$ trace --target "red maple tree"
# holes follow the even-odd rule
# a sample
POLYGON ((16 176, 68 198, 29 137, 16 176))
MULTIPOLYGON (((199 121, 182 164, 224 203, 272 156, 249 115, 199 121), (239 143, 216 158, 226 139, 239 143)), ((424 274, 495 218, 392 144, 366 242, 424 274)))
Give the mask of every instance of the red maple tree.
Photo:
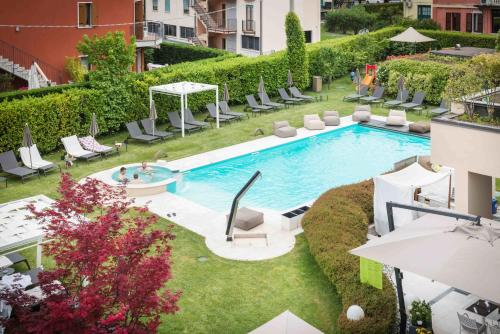
POLYGON ((172 276, 170 259, 171 247, 169 243, 174 237, 169 227, 165 229, 157 229, 157 217, 144 208, 131 207, 132 202, 127 200, 124 190, 114 188, 92 178, 81 184, 77 183, 67 174, 62 174, 59 190, 62 195, 51 208, 41 211, 30 208, 34 215, 46 224, 46 240, 51 240, 44 244, 44 253, 55 261, 54 267, 39 274, 40 287, 45 297, 38 300, 17 289, 0 292, 0 299, 6 300, 13 308, 13 318, 3 321, 8 333, 127 333, 131 334, 156 333, 162 314, 174 314, 178 309, 177 303, 181 292, 173 292, 165 288, 165 284, 172 276))

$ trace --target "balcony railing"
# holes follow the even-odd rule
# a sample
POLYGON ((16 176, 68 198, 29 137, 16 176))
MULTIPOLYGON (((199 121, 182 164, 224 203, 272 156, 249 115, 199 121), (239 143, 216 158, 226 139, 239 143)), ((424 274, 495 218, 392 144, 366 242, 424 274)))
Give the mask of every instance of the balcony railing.
POLYGON ((242 20, 242 29, 243 33, 251 34, 255 34, 255 20, 242 20))
POLYGON ((481 5, 486 6, 500 6, 500 0, 481 0, 481 5))
POLYGON ((232 19, 226 18, 223 12, 219 12, 215 13, 209 14, 209 18, 207 21, 207 25, 208 30, 212 32, 227 33, 236 33, 237 29, 237 19, 232 19))
POLYGON ((133 30, 133 34, 136 38, 138 43, 150 43, 152 44, 161 43, 164 35, 164 28, 163 23, 156 21, 144 21, 140 22, 136 22, 132 28, 133 30))

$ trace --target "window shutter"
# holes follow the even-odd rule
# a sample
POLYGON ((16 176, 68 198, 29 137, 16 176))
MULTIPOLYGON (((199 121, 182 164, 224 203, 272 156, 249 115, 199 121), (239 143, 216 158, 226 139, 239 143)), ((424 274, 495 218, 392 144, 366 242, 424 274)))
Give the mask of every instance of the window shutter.
POLYGON ((477 22, 478 27, 477 32, 482 33, 483 31, 483 14, 478 14, 477 16, 477 20, 478 24, 477 22))
POLYGON ((98 13, 97 6, 95 2, 93 2, 91 6, 92 23, 90 24, 95 25, 99 24, 98 23, 98 13))
POLYGON ((467 13, 466 16, 466 32, 472 32, 472 15, 471 13, 467 13))
POLYGON ((446 28, 444 29, 448 30, 451 30, 451 17, 452 13, 447 12, 446 15, 446 28))

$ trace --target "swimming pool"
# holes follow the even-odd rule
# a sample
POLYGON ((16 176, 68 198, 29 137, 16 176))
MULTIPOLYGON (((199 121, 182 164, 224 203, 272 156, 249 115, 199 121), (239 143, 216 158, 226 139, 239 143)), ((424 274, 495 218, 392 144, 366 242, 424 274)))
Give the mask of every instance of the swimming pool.
POLYGON ((257 170, 262 171, 262 178, 258 180, 241 201, 239 206, 247 206, 274 209, 280 211, 298 206, 317 197, 330 188, 364 180, 392 169, 394 163, 410 156, 430 154, 430 140, 420 137, 355 125, 347 127, 260 151, 186 171, 181 182, 177 186, 177 194, 195 202, 220 212, 229 210, 234 196, 257 170))
MULTIPOLYGON (((149 184, 158 182, 163 181, 167 179, 172 177, 173 173, 167 168, 159 166, 154 165, 148 166, 148 170, 146 172, 142 171, 142 167, 140 165, 127 167, 126 172, 126 177, 129 181, 133 179, 133 175, 137 173, 139 177, 140 182, 144 184, 149 184)), ((119 177, 119 170, 116 170, 111 176, 114 181, 119 182, 118 175, 119 177)))

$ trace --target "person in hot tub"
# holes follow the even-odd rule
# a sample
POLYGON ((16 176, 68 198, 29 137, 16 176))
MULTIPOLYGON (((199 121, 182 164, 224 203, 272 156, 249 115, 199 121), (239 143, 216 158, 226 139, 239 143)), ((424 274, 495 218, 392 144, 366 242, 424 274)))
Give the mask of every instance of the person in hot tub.
POLYGON ((150 167, 148 165, 146 161, 143 161, 140 168, 139 167, 139 171, 145 174, 151 174, 153 173, 153 169, 150 167))
POLYGON ((134 173, 133 175, 133 179, 130 182, 130 184, 142 184, 143 182, 140 178, 139 180, 139 175, 138 173, 134 173))
POLYGON ((121 167, 119 173, 118 178, 119 182, 123 183, 127 183, 129 181, 127 177, 126 178, 126 173, 127 169, 125 167, 121 167))

